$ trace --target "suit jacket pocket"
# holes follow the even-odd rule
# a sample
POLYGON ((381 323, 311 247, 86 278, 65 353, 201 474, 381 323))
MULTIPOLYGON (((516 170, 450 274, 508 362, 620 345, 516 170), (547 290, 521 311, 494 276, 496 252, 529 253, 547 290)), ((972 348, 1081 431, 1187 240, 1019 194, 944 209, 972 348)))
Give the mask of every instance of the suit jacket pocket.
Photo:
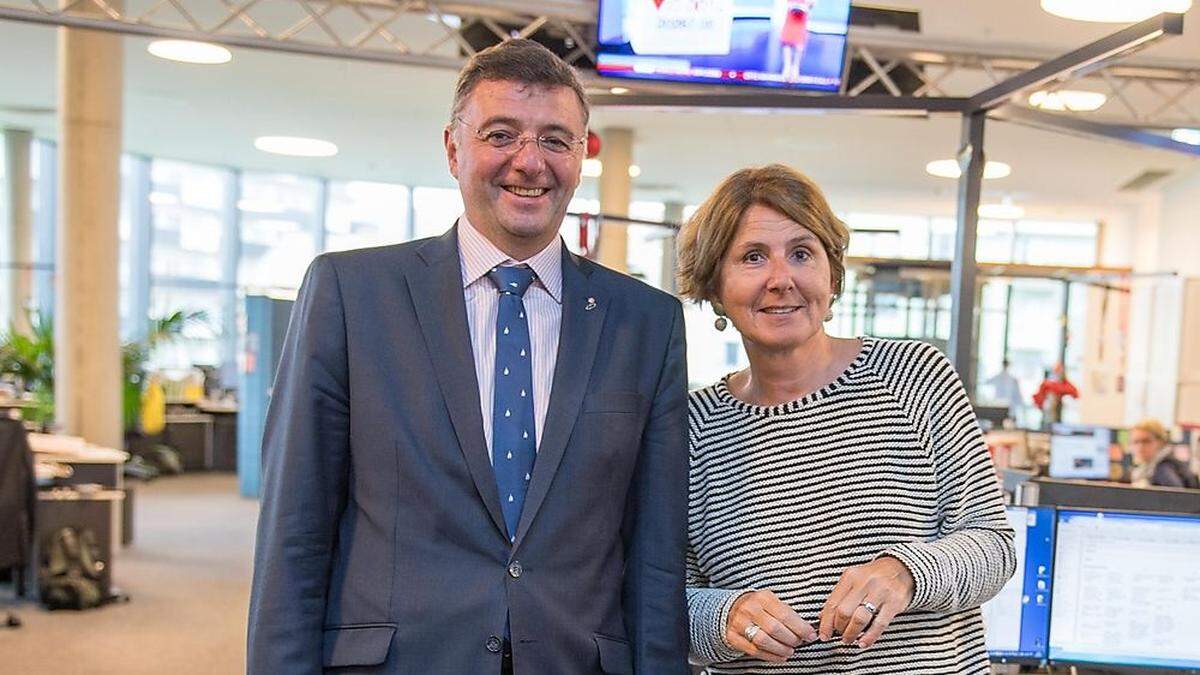
POLYGON ((325 628, 323 635, 323 667, 370 666, 382 664, 386 659, 392 640, 397 628, 396 624, 378 623, 370 624, 354 624, 325 628))
POLYGON ((598 634, 594 634, 594 640, 598 649, 601 669, 604 673, 614 675, 633 675, 633 661, 632 652, 628 641, 598 634))
POLYGON ((587 395, 583 401, 582 410, 586 413, 640 413, 643 403, 643 398, 639 393, 632 391, 614 391, 612 392, 599 392, 587 395))

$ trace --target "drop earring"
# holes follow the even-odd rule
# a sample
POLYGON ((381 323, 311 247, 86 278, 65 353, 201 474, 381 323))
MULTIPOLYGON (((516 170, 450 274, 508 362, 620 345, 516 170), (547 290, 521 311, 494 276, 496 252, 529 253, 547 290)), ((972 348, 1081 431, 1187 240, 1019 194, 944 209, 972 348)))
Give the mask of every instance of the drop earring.
POLYGON ((728 320, 722 308, 721 308, 714 304, 713 306, 714 312, 718 315, 714 322, 715 329, 719 331, 724 331, 728 326, 728 320))

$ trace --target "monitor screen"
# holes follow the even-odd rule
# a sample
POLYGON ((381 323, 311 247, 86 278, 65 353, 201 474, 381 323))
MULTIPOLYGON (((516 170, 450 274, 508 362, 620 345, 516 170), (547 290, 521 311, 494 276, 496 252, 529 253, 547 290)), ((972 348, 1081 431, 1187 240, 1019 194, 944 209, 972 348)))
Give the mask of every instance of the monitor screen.
POLYGON ((986 646, 993 661, 1041 663, 1047 659, 1047 645, 1050 615, 1055 513, 1053 507, 1007 507, 1007 513, 1010 524, 1014 529, 1018 565, 1014 574, 997 595, 981 607, 986 628, 986 646))
POLYGON ((834 92, 840 89, 844 64, 850 0, 600 0, 597 27, 597 72, 616 77, 707 83, 728 83, 834 92))
POLYGON ((1200 668, 1200 518, 1194 516, 1137 514, 1060 508, 1057 523, 1049 656, 1052 661, 1166 668, 1200 668))
POLYGON ((1112 432, 1109 428, 1078 425, 1054 424, 1052 430, 1048 474, 1054 478, 1109 479, 1110 465, 1109 447, 1112 441, 1112 432))

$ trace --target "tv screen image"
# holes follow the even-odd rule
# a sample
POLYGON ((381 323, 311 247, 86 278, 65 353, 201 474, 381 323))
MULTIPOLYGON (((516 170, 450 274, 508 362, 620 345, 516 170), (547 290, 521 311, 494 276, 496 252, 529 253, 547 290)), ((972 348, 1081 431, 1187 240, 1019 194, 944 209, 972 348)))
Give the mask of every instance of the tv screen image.
POLYGON ((985 641, 989 655, 994 661, 1039 664, 1046 661, 1050 617, 1055 511, 1052 507, 1023 507, 1011 506, 1006 509, 1009 522, 1014 530, 1018 565, 1014 574, 997 595, 981 607, 986 630, 985 641))
POLYGON ((600 0, 598 23, 597 71, 603 75, 627 78, 706 83, 728 83, 835 92, 841 87, 850 4, 848 0, 600 0))
POLYGON ((1048 473, 1052 478, 1108 479, 1110 475, 1110 458, 1109 449, 1112 442, 1112 430, 1108 428, 1079 425, 1055 424, 1052 428, 1050 458, 1048 473))
POLYGON ((1200 516, 1157 515, 1060 508, 1058 515, 1048 656, 1051 661, 1159 668, 1200 669, 1200 516))

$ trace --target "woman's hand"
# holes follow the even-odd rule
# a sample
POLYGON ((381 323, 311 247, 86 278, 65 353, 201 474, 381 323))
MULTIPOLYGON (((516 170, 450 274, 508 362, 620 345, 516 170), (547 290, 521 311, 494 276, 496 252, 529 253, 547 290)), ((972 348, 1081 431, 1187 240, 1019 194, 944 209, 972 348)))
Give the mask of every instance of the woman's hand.
POLYGON ((745 593, 736 600, 730 611, 725 633, 725 640, 731 647, 751 657, 774 662, 784 662, 792 655, 795 649, 816 639, 816 630, 770 591, 760 590, 745 593), (749 638, 747 629, 752 625, 758 628, 749 630, 749 638))
POLYGON ((911 572, 900 560, 889 556, 883 556, 867 564, 851 567, 844 572, 828 598, 820 614, 819 636, 823 640, 829 640, 836 634, 840 634, 844 643, 857 645, 864 648, 874 644, 896 615, 908 608, 914 593, 914 582, 911 572))

